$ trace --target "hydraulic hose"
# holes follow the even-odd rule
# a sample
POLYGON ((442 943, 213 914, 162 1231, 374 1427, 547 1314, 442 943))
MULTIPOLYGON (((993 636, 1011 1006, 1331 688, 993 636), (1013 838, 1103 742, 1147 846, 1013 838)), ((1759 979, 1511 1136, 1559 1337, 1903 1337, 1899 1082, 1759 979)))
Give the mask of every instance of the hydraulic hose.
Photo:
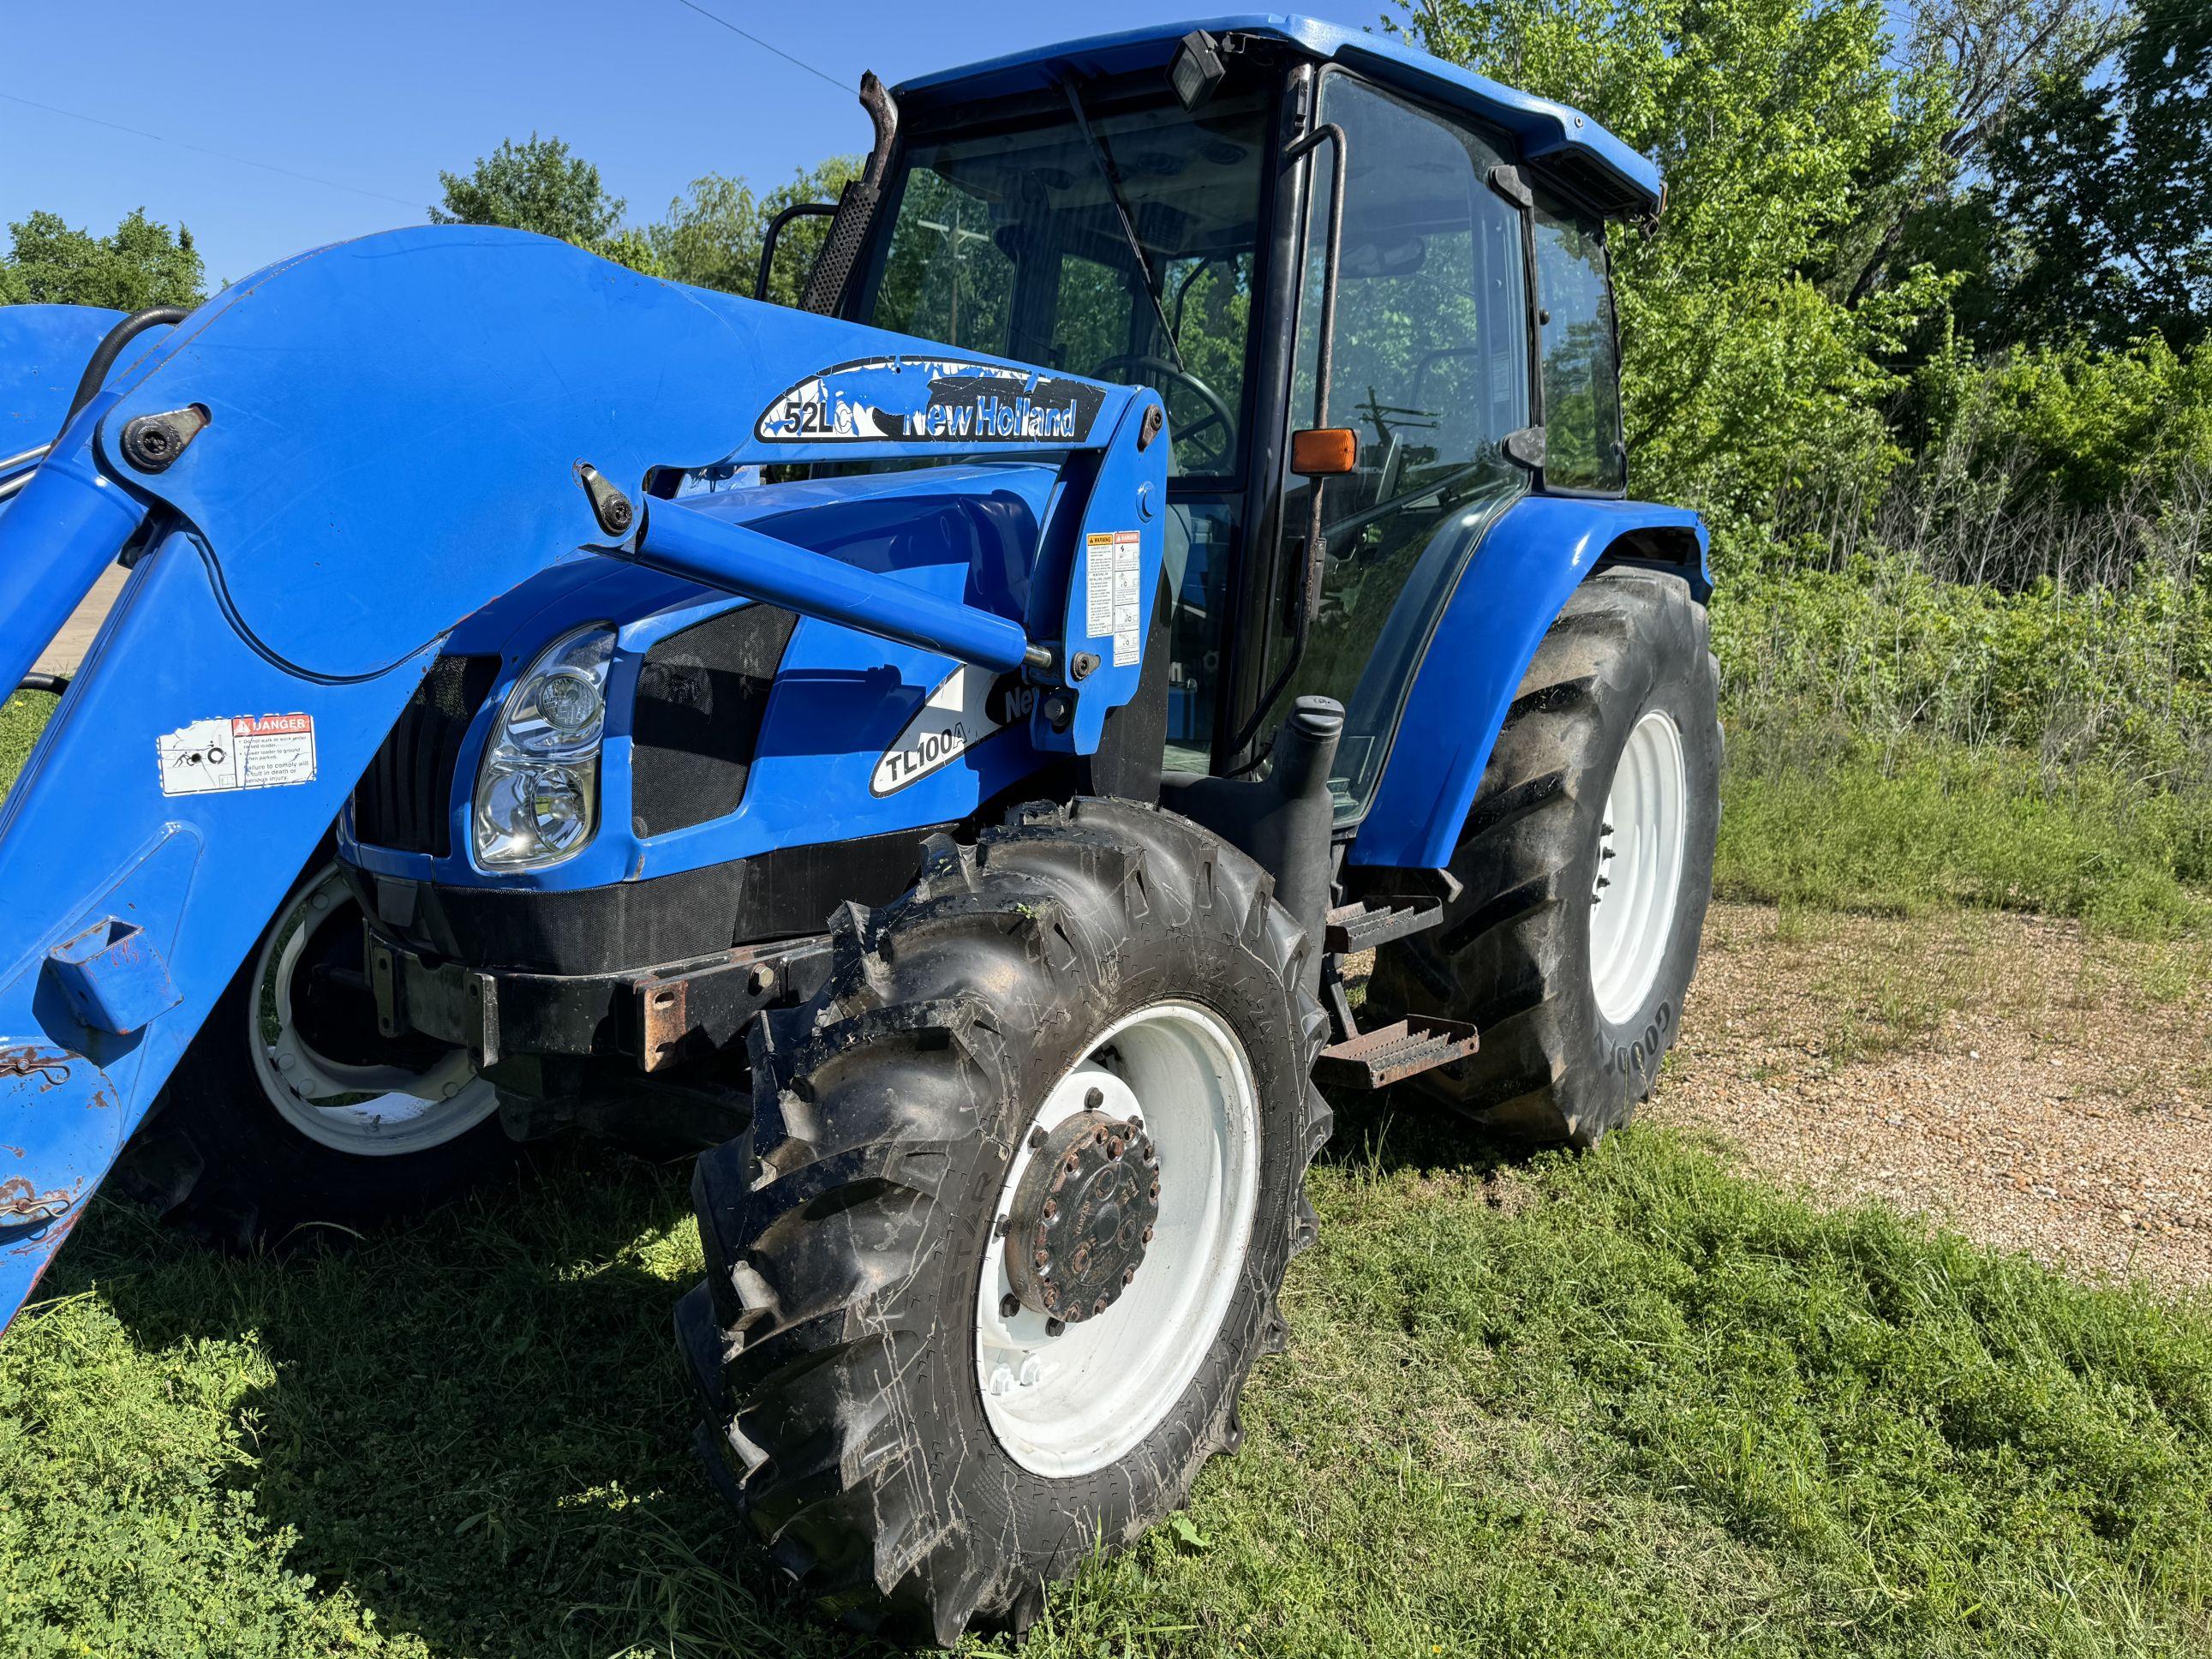
POLYGON ((70 681, 68 676, 34 672, 25 675, 17 686, 19 691, 41 692, 58 696, 67 690, 70 681))
POLYGON ((142 310, 124 319, 104 336, 89 360, 73 397, 63 424, 64 429, 100 389, 125 346, 133 338, 153 326, 177 324, 190 314, 186 309, 175 307, 156 307, 142 310))

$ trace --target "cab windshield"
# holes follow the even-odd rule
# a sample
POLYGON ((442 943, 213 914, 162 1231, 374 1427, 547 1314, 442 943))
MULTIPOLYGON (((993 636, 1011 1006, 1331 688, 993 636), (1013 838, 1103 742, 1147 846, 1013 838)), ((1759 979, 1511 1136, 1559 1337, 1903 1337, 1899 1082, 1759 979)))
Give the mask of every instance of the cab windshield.
POLYGON ((1094 378, 1154 386, 1168 405, 1174 472, 1182 478, 1227 479, 1240 471, 1245 444, 1245 386, 1270 100, 1258 90, 1216 98, 1192 114, 1170 96, 1110 100, 1086 88, 1081 104, 1024 125, 910 142, 894 187, 889 233, 876 239, 860 314, 881 328, 1094 378))

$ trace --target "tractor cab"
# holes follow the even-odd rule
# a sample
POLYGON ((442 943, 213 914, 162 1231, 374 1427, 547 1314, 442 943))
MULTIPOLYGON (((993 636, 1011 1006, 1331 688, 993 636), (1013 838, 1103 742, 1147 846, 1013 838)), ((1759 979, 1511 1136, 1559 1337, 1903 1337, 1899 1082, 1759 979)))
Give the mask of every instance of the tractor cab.
POLYGON ((1171 443, 1165 560, 1170 640, 1165 768, 1172 775, 1234 771, 1297 695, 1328 696, 1350 714, 1333 782, 1340 830, 1369 806, 1414 664, 1485 526, 1528 490, 1619 496, 1625 489, 1615 331, 1603 220, 1656 211, 1658 186, 1648 164, 1575 114, 1370 38, 1303 21, 1262 21, 1127 34, 911 82, 878 106, 878 154, 862 251, 847 271, 816 270, 809 299, 855 321, 1078 375, 1148 386, 1164 398, 1171 443))

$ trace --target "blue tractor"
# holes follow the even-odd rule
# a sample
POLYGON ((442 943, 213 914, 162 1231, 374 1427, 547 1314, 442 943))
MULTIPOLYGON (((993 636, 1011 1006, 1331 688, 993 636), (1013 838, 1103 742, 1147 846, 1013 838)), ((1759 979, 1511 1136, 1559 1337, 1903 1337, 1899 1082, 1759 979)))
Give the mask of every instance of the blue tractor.
POLYGON ((1300 1183, 1331 1122, 1318 1088, 1395 1088, 1522 1138, 1590 1142, 1629 1115, 1676 1034, 1709 892, 1719 750, 1702 529, 1692 514, 1627 499, 1605 226, 1656 214, 1656 169, 1587 118, 1372 36, 1256 15, 1119 33, 860 94, 877 134, 863 176, 834 205, 797 309, 655 282, 541 237, 460 227, 377 234, 272 265, 190 313, 0 312, 0 578, 9 679, 61 695, 0 820, 0 1305, 18 1309, 109 1170, 198 1231, 242 1243, 382 1218, 483 1180, 520 1139, 573 1126, 692 1146, 707 1278, 674 1311, 712 1475, 782 1565, 835 1613, 936 1637, 1033 1618, 1045 1585, 1180 1505, 1205 1461, 1239 1443, 1238 1394, 1258 1357, 1285 1346, 1277 1289, 1314 1224, 1300 1183), (28 671, 94 579, 120 559, 128 584, 72 682, 28 671))

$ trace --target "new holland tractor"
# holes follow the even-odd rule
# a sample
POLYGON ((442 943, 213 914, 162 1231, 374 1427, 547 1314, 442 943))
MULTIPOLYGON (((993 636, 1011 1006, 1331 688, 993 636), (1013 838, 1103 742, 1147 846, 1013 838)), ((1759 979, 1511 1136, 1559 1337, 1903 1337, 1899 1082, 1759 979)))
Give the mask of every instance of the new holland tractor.
POLYGON ((860 94, 876 129, 863 175, 834 205, 797 309, 657 282, 543 237, 467 227, 380 234, 272 264, 186 314, 0 311, 0 593, 8 683, 60 694, 0 817, 0 1304, 19 1309, 109 1170, 204 1236, 278 1243, 307 1223, 370 1224, 483 1181, 520 1140, 569 1127, 692 1146, 706 1279, 673 1310, 714 1480, 808 1595, 852 1621, 953 1641, 971 1622, 1025 1625, 1048 1584, 1183 1504, 1202 1464, 1239 1443, 1239 1389, 1286 1334, 1277 1290, 1315 1225, 1300 1183, 1332 1121, 1318 1089, 1394 1089, 1520 1138, 1590 1143, 1629 1115, 1676 1034, 1709 892, 1719 747, 1702 529, 1692 514, 1627 499, 1605 226, 1657 213, 1656 169, 1589 118, 1373 36, 1261 16, 1118 33, 860 94), (120 560, 128 581, 72 680, 29 672, 95 579, 120 560))

